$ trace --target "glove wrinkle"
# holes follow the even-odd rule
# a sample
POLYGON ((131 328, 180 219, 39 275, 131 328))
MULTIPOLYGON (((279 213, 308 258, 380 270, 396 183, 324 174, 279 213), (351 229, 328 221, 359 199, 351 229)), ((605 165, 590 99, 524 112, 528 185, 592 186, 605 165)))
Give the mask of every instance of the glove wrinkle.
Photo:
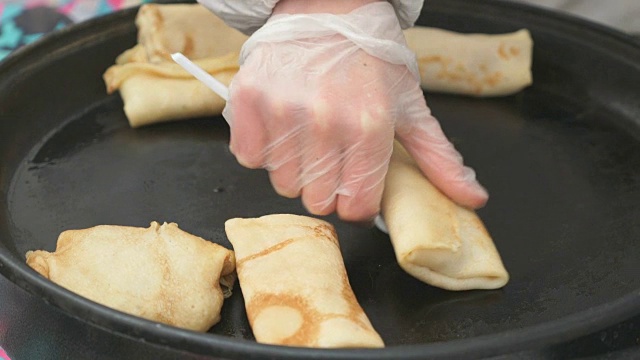
POLYGON ((253 49, 263 42, 271 43, 288 42, 304 39, 325 37, 340 34, 370 55, 381 59, 389 63, 407 66, 415 78, 419 81, 420 75, 415 54, 408 48, 399 24, 396 18, 391 5, 386 2, 375 2, 361 7, 348 14, 339 15, 331 14, 309 14, 277 15, 270 18, 268 22, 248 39, 243 46, 240 55, 240 65, 242 65, 253 49), (372 16, 379 21, 371 21, 372 16))

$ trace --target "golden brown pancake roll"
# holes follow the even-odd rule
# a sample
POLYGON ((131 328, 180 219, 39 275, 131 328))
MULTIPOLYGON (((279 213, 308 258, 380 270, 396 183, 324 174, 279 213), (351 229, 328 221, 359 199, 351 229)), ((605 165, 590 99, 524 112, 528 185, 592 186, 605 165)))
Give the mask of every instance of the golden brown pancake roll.
POLYGON ((322 220, 296 215, 277 214, 255 218, 243 219, 239 218, 228 220, 225 224, 226 233, 234 248, 237 258, 237 270, 248 316, 256 340, 261 343, 305 347, 329 348, 384 347, 383 341, 373 328, 350 287, 335 231, 332 225, 322 220))
MULTIPOLYGON (((124 111, 131 127, 138 127, 155 123, 221 114, 226 102, 177 64, 170 62, 153 63, 137 62, 126 62, 111 66, 103 75, 108 94, 119 91, 124 103, 124 111)), ((228 85, 238 69, 237 54, 230 53, 224 56, 196 60, 195 63, 222 82, 228 85)))
POLYGON ((533 42, 528 30, 524 29, 508 34, 465 34, 434 28, 417 26, 404 31, 408 45, 416 54, 423 88, 430 91, 483 97, 508 95, 518 92, 532 83, 531 63, 533 42))

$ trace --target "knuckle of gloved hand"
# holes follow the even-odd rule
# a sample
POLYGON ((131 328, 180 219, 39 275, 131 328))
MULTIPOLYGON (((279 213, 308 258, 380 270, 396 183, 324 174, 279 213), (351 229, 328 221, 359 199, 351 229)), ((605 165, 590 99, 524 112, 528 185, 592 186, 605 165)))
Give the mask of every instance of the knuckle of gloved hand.
POLYGON ((350 139, 367 140, 377 139, 385 135, 393 132, 393 125, 389 118, 389 112, 383 107, 373 105, 372 107, 363 109, 359 108, 353 109, 343 120, 340 126, 344 134, 348 134, 350 139))
POLYGON ((363 171, 352 172, 350 176, 344 177, 339 191, 342 195, 338 197, 337 211, 340 218, 346 221, 367 221, 372 220, 379 211, 383 188, 384 175, 386 172, 386 166, 364 160, 360 163, 353 163, 354 168, 360 169, 363 171))
POLYGON ((291 181, 292 177, 288 174, 284 174, 287 178, 282 180, 282 177, 274 176, 273 172, 270 173, 270 178, 272 186, 278 195, 289 198, 295 198, 300 196, 300 189, 297 185, 295 181, 291 181))
POLYGON ((305 207, 311 214, 319 216, 325 216, 331 214, 335 209, 334 196, 329 196, 324 199, 320 200, 314 199, 312 200, 303 196, 302 202, 305 207))
POLYGON ((264 167, 264 164, 262 158, 258 156, 256 152, 252 152, 252 151, 245 148, 239 147, 239 150, 234 146, 234 155, 239 164, 246 168, 253 169, 259 169, 264 167))
POLYGON ((305 119, 308 124, 310 133, 321 135, 335 133, 341 126, 342 120, 338 113, 334 112, 332 107, 327 100, 312 99, 310 104, 308 104, 309 114, 305 119))

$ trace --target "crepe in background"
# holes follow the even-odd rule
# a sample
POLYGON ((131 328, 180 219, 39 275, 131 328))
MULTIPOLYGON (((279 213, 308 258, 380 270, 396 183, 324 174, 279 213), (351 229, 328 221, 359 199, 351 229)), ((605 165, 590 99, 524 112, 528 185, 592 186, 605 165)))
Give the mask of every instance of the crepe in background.
POLYGON ((131 127, 139 127, 155 123, 199 117, 220 115, 225 105, 224 101, 182 68, 171 60, 170 55, 175 52, 181 52, 202 67, 209 73, 228 86, 238 69, 238 53, 247 36, 224 24, 222 20, 198 4, 146 4, 141 6, 136 17, 136 24, 138 31, 138 43, 118 56, 115 64, 108 69, 103 76, 108 94, 119 91, 124 103, 124 111, 131 127))
POLYGON ((524 29, 512 33, 495 35, 481 34, 464 34, 430 27, 415 27, 404 31, 408 45, 416 54, 420 71, 422 87, 428 91, 485 97, 511 95, 532 84, 531 66, 533 41, 528 30, 524 29))
POLYGON ((456 204, 443 194, 428 181, 412 158, 400 144, 396 141, 385 183, 381 209, 393 246, 398 263, 407 273, 428 284, 448 290, 494 289, 502 287, 508 282, 509 277, 491 237, 475 212, 456 204))
POLYGON ((172 61, 170 55, 176 52, 180 52, 190 59, 201 59, 226 55, 230 53, 238 53, 247 36, 228 26, 218 17, 198 4, 146 4, 141 6, 135 20, 138 31, 138 43, 144 50, 147 61, 154 63, 165 61, 172 61))
POLYGON ((294 346, 328 348, 361 347, 384 347, 383 341, 374 329, 355 297, 348 280, 335 231, 332 225, 322 220, 296 215, 276 214, 256 218, 228 220, 225 224, 226 233, 234 248, 237 258, 238 279, 241 287, 250 324, 257 341, 263 343, 294 346))
POLYGON ((223 302, 223 291, 220 284, 230 289, 235 279, 235 265, 233 252, 223 247, 181 230, 175 223, 163 224, 152 222, 149 228, 103 225, 81 230, 70 230, 62 232, 58 239, 56 251, 52 253, 40 250, 27 252, 26 257, 27 264, 43 276, 63 287, 95 302, 123 312, 174 326, 197 331, 206 331, 220 320, 220 313, 223 302))
MULTIPOLYGON (((217 115, 221 114, 226 102, 174 62, 151 63, 141 62, 128 62, 112 66, 104 73, 103 77, 109 94, 119 91, 124 103, 124 111, 131 127, 138 127, 154 123, 198 117, 217 115)), ((194 62, 228 86, 238 69, 237 54, 231 53, 225 56, 206 58, 194 62)))

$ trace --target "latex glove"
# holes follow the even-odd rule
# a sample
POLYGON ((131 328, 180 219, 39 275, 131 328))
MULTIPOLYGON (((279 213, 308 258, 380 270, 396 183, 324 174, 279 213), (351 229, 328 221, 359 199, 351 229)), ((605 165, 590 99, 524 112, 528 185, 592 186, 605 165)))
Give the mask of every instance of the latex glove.
MULTIPOLYGON (((247 35, 250 35, 262 26, 271 15, 274 8, 279 2, 279 0, 199 0, 197 1, 221 18, 230 26, 242 32, 247 35)), ((397 16, 403 29, 409 28, 413 25, 420 14, 424 0, 388 0, 394 7, 397 16)), ((324 5, 331 2, 337 3, 341 2, 344 3, 362 0, 323 0, 324 5)), ((312 2, 314 0, 300 0, 306 3, 312 2)), ((333 6, 334 4, 327 4, 333 6)))
POLYGON ((301 197, 306 208, 313 214, 326 215, 336 211, 342 219, 350 221, 371 221, 379 211, 382 192, 395 135, 413 156, 426 176, 440 189, 458 203, 473 208, 481 206, 487 201, 487 192, 477 183, 473 170, 463 166, 462 158, 445 136, 435 118, 431 115, 419 84, 419 77, 415 56, 406 46, 402 32, 392 6, 386 2, 377 2, 360 7, 346 15, 318 14, 275 15, 245 43, 241 55, 241 66, 230 87, 230 98, 223 113, 231 127, 230 149, 242 165, 251 168, 266 168, 276 192, 287 197, 301 197))

